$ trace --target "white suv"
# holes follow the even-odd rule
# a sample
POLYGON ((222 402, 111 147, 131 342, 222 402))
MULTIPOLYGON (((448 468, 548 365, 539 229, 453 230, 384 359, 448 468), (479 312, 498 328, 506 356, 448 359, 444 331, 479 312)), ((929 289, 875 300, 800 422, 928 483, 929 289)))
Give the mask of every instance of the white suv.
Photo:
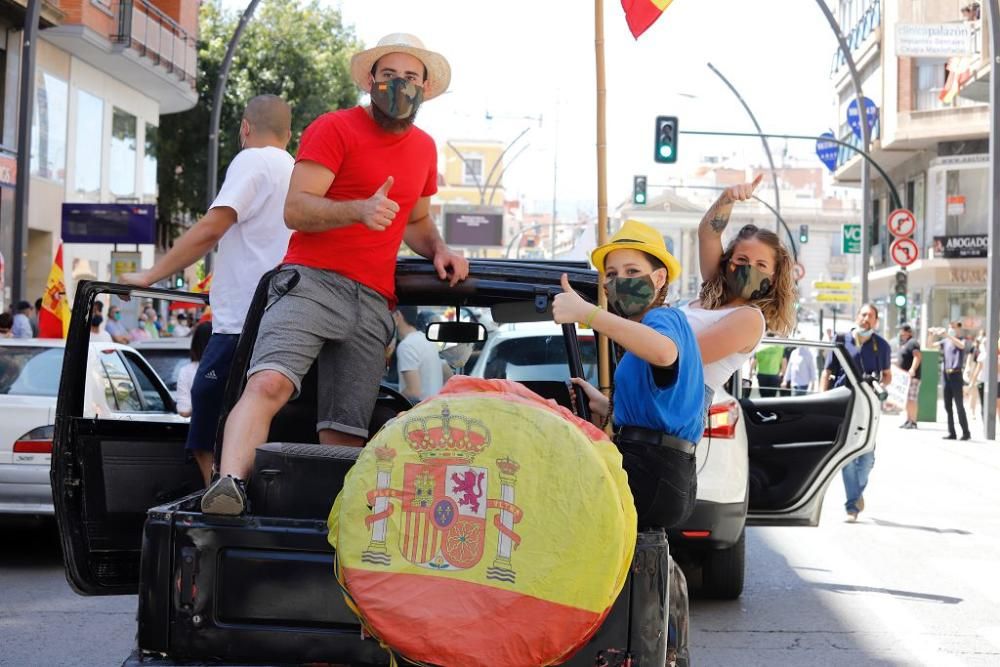
MULTIPOLYGON (((0 514, 50 515, 54 514, 49 475, 55 412, 64 355, 64 341, 60 339, 0 339, 0 514)), ((183 418, 176 414, 174 403, 161 379, 143 358, 131 347, 109 342, 91 342, 87 361, 85 416, 98 419, 131 419, 141 415, 143 420, 185 422, 183 418)))
MULTIPOLYGON (((878 402, 870 386, 861 382, 853 367, 845 386, 819 394, 765 398, 737 398, 724 390, 716 393, 710 408, 708 424, 696 449, 698 482, 696 508, 683 525, 669 531, 671 554, 687 570, 701 569, 702 595, 733 600, 742 594, 745 569, 745 527, 747 523, 817 525, 825 488, 840 467, 837 452, 845 449, 855 456, 870 449, 877 428, 878 402)), ((475 377, 517 380, 546 397, 560 400, 558 382, 568 380, 565 346, 561 327, 551 322, 506 324, 491 334, 470 374, 475 377)), ((586 379, 597 385, 597 355, 593 332, 581 329, 578 334, 586 379)), ((767 339, 766 343, 788 346, 803 346, 840 357, 845 369, 850 366, 841 352, 829 344, 808 341, 767 339)), ((740 387, 738 375, 731 384, 740 387)))

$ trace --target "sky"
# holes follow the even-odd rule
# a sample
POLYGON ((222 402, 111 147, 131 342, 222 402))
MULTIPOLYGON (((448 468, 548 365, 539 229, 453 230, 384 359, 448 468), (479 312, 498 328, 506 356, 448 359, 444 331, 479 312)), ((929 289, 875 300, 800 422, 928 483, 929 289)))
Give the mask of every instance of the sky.
MULTIPOLYGON (((679 180, 707 155, 735 155, 740 163, 761 164, 766 159, 758 139, 679 137, 677 165, 658 165, 652 160, 655 116, 678 115, 681 130, 754 131, 739 101, 706 65, 710 61, 736 86, 766 132, 818 135, 836 124, 829 71, 836 41, 820 9, 810 0, 676 0, 637 42, 629 32, 618 0, 603 0, 607 103, 608 202, 611 209, 630 196, 633 175, 647 175, 652 197, 660 185, 679 180)), ((521 197, 530 213, 550 210, 554 188, 561 216, 575 216, 576 208, 596 212, 597 188, 594 0, 319 0, 340 12, 365 46, 374 46, 383 35, 394 32, 416 33, 428 48, 447 56, 453 70, 449 92, 423 105, 416 121, 441 145, 448 139, 491 139, 507 143, 528 127, 528 132, 510 149, 509 156, 526 147, 508 166, 504 179, 508 198, 521 197)), ((820 167, 812 142, 789 142, 788 153, 820 167)), ((774 139, 772 150, 778 162, 786 144, 774 139)), ((243 8, 246 0, 222 0, 226 8, 243 8)))

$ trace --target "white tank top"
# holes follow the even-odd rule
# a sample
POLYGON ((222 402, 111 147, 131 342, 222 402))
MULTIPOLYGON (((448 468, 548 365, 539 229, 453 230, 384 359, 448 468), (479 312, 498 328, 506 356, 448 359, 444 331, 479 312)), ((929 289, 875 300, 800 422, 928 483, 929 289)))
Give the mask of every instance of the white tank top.
MULTIPOLYGON (((766 324, 762 312, 757 308, 750 306, 741 306, 722 308, 711 310, 705 309, 697 305, 697 300, 680 307, 685 315, 696 337, 703 331, 740 308, 750 308, 760 315, 761 328, 760 333, 752 348, 756 348, 766 331, 766 324)), ((740 369, 753 353, 753 349, 746 353, 738 351, 714 362, 704 365, 704 384, 716 392, 728 381, 736 370, 740 369)))

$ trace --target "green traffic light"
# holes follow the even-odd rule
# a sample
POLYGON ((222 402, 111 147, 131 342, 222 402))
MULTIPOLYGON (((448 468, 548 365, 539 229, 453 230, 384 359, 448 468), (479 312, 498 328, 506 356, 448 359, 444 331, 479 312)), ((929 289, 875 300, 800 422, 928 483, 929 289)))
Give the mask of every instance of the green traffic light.
POLYGON ((659 154, 665 159, 669 159, 673 154, 673 148, 669 145, 662 145, 659 149, 659 154))
POLYGON ((902 308, 906 306, 907 300, 907 296, 904 294, 896 294, 894 298, 894 302, 897 307, 902 308))
POLYGON ((645 204, 646 200, 645 196, 641 194, 637 194, 635 198, 635 203, 640 204, 645 204))

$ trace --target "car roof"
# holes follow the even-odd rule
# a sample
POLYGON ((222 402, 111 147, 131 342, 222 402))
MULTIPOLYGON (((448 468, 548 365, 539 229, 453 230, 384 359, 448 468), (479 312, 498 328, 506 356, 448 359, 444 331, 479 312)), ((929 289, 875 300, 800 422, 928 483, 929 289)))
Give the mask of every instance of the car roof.
MULTIPOLYGON (((562 335, 563 331, 562 326, 553 322, 519 322, 501 324, 491 338, 496 339, 509 339, 540 336, 545 336, 562 335)), ((592 330, 578 328, 577 333, 581 336, 593 336, 592 330)))
POLYGON ((131 346, 139 350, 148 349, 172 349, 185 350, 190 349, 192 339, 189 335, 182 337, 167 337, 148 340, 132 341, 131 346))

